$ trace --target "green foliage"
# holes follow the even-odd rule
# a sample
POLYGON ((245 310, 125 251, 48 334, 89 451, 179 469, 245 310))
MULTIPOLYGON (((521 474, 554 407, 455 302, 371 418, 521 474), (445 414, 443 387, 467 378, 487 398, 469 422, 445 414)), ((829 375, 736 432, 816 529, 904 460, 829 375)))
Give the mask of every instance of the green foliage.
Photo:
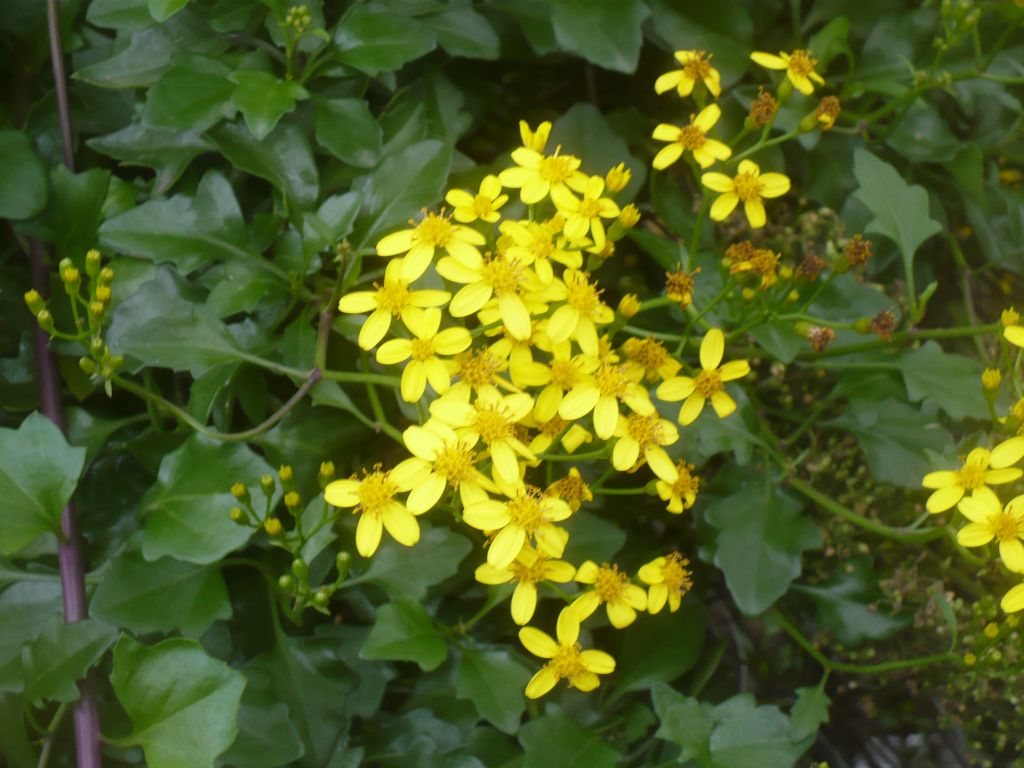
POLYGON ((433 625, 430 617, 419 603, 406 600, 397 600, 382 606, 378 611, 375 622, 360 651, 360 657, 371 660, 396 660, 416 662, 425 671, 433 670, 444 661, 448 653, 444 639, 433 625))
POLYGON ((64 623, 55 617, 44 628, 37 639, 25 648, 22 659, 26 683, 24 695, 27 700, 35 702, 45 699, 66 702, 76 701, 80 696, 76 684, 101 657, 114 642, 117 636, 115 627, 90 619, 68 624, 64 623))

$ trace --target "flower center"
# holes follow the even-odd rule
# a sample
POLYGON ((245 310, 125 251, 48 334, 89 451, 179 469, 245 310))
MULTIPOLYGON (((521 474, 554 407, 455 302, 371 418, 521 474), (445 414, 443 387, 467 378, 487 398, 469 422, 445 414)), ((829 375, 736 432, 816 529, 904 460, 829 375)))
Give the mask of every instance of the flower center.
POLYGON ((454 229, 448 218, 429 212, 416 228, 416 237, 419 243, 445 247, 449 244, 454 234, 454 229))
POLYGON ((566 302, 580 313, 586 316, 595 312, 600 304, 600 296, 601 290, 589 282, 586 273, 578 272, 567 272, 564 278, 565 285, 567 293, 566 302))
POLYGON ((578 642, 570 646, 561 646, 546 666, 550 668, 560 679, 565 678, 569 678, 584 670, 580 657, 581 646, 578 642))
POLYGON ((685 149, 693 151, 701 148, 707 141, 705 133, 693 124, 681 127, 681 132, 677 140, 680 145, 685 149))
POLYGON ((493 200, 483 194, 479 194, 474 197, 473 204, 473 213, 479 218, 494 212, 493 200))
POLYGON ((645 415, 633 414, 627 417, 627 433, 639 443, 641 452, 646 448, 662 444, 664 439, 664 432, 659 414, 645 415))
POLYGON ((541 503, 541 497, 536 489, 529 488, 507 502, 507 507, 510 517, 510 524, 522 528, 528 535, 532 535, 545 521, 541 503))
POLYGON ((757 174, 746 172, 737 175, 733 181, 735 194, 744 202, 760 199, 761 195, 762 185, 757 174))
POLYGON ((605 363, 598 370, 595 374, 595 383, 602 395, 608 395, 620 398, 625 394, 627 386, 630 382, 624 372, 624 367, 605 363))
POLYGON ((590 219, 596 218, 600 215, 602 206, 599 198, 585 198, 581 201, 578 214, 582 217, 590 219))
POLYGON ((574 467, 569 474, 551 484, 546 491, 547 495, 559 498, 567 503, 574 513, 579 510, 583 502, 590 502, 593 498, 593 494, 588 485, 574 467))
POLYGON ((628 576, 618 570, 618 566, 614 564, 610 565, 606 563, 599 567, 595 579, 594 588, 602 602, 610 602, 620 599, 628 581, 628 576))
POLYGON ((473 421, 473 426, 485 443, 489 444, 506 439, 512 435, 512 425, 504 413, 503 409, 499 406, 484 405, 486 406, 477 406, 475 417, 473 421))
POLYGON ((579 377, 579 372, 575 364, 570 360, 553 360, 550 366, 551 374, 551 383, 563 390, 569 390, 574 386, 579 377))
POLYGON ((678 271, 666 274, 666 297, 685 306, 691 303, 694 284, 692 274, 680 270, 678 271))
POLYGON ((498 371, 502 369, 503 363, 498 357, 486 350, 480 350, 475 353, 462 357, 459 364, 459 373, 461 380, 474 389, 479 389, 492 383, 498 371))
POLYGON ((420 362, 430 359, 435 353, 433 339, 422 339, 416 338, 411 340, 411 359, 420 362))
POLYGON ((703 79, 709 75, 711 68, 710 64, 711 56, 703 51, 697 51, 694 55, 683 67, 684 74, 691 80, 703 79))
POLYGON ((482 280, 492 286, 495 294, 502 295, 516 292, 519 286, 522 272, 522 267, 517 260, 500 257, 487 257, 482 270, 482 280))
POLYGON ((677 480, 672 484, 672 493, 680 498, 684 498, 690 494, 696 495, 699 489, 700 478, 692 474, 692 465, 687 465, 683 462, 679 462, 676 467, 678 474, 677 480))
POLYGON ((521 583, 537 584, 545 579, 545 565, 548 558, 542 555, 537 558, 533 565, 528 565, 519 560, 514 561, 509 567, 513 573, 516 580, 521 583))
POLYGON ((973 490, 985 485, 985 480, 986 468, 978 464, 965 464, 961 469, 956 472, 958 485, 967 490, 973 490))
POLYGON ((704 398, 709 398, 714 394, 723 390, 724 386, 719 371, 715 369, 713 370, 702 370, 695 379, 694 383, 697 394, 704 398))
POLYGON ((439 452, 433 463, 434 471, 445 477, 449 485, 453 488, 457 488, 463 482, 471 478, 475 466, 476 455, 474 451, 461 441, 446 444, 439 452))
POLYGON ((669 355, 661 343, 654 339, 641 339, 632 337, 623 344, 623 351, 628 359, 644 368, 646 373, 653 375, 663 365, 669 360, 669 355))
POLYGON ((397 317, 409 304, 410 293, 406 282, 398 280, 385 280, 383 284, 373 284, 377 291, 377 301, 379 307, 397 317))
POLYGON ((1005 542, 1020 538, 1023 532, 1021 523, 1018 519, 1002 510, 1000 513, 993 518, 989 524, 995 538, 1000 542, 1005 542))
POLYGON ((568 155, 564 156, 558 155, 556 149, 556 154, 551 156, 547 156, 542 160, 538 170, 543 179, 552 184, 556 184, 563 183, 573 175, 575 168, 573 162, 575 158, 568 155))
POLYGON ((805 76, 814 71, 814 67, 817 62, 805 50, 797 49, 791 53, 788 63, 788 68, 794 75, 805 76))
POLYGON ((554 438, 560 435, 570 424, 559 416, 555 416, 540 426, 541 433, 550 438, 554 438))
POLYGON ((391 481, 387 472, 376 470, 365 475, 360 484, 357 492, 362 513, 374 516, 379 516, 391 502, 394 496, 399 491, 397 484, 391 481))
POLYGON ((663 568, 664 583, 670 592, 680 592, 684 593, 692 587, 692 574, 686 566, 689 565, 689 561, 678 553, 671 553, 666 558, 666 562, 663 568))

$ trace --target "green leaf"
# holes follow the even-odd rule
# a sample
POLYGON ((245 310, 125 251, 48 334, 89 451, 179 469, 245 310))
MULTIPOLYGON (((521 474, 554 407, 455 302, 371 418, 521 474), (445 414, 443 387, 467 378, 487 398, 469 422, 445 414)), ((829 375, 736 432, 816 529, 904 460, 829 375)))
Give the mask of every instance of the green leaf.
POLYGON ((465 648, 459 663, 456 687, 456 697, 471 700, 481 716, 503 732, 513 734, 518 731, 526 703, 523 691, 533 672, 507 649, 465 648))
POLYGON ((554 0, 552 17, 557 41, 563 49, 576 54, 599 66, 630 74, 636 70, 643 39, 641 25, 649 13, 647 6, 639 0, 554 0))
POLYGON ((191 768, 212 768, 215 759, 231 745, 237 734, 236 717, 245 680, 244 676, 220 661, 210 658, 196 641, 174 638, 148 648, 123 635, 115 647, 111 680, 116 696, 133 724, 132 734, 114 741, 118 744, 142 746, 148 768, 179 768, 187 764, 191 768))
POLYGON ((201 132, 211 127, 221 120, 231 118, 236 111, 231 99, 236 86, 229 78, 231 71, 229 67, 217 59, 194 53, 182 52, 175 57, 173 64, 149 91, 143 114, 144 121, 152 125, 201 132))
POLYGON ((201 566, 168 558, 147 562, 138 553, 128 552, 117 557, 94 592, 90 607, 91 614, 107 622, 139 634, 158 632, 167 633, 178 630, 188 637, 199 638, 216 619, 231 619, 232 611, 224 581, 217 567, 201 566))
POLYGON ((237 504, 229 489, 234 482, 241 482, 255 490, 262 475, 271 473, 271 468, 265 461, 243 444, 216 442, 195 433, 176 450, 166 455, 160 465, 157 483, 143 499, 143 510, 146 516, 143 546, 143 557, 151 561, 166 555, 192 563, 212 563, 245 544, 252 534, 252 529, 230 521, 228 511, 237 504))
POLYGON ((20 692, 23 688, 24 677, 21 659, 22 647, 36 638, 50 619, 62 616, 61 588, 58 579, 51 581, 22 581, 12 584, 0 593, 0 616, 4 617, 0 624, 0 691, 20 692))
POLYGON ((430 587, 440 583, 457 573, 460 564, 473 547, 470 541, 463 536, 443 527, 427 527, 422 525, 421 541, 412 549, 387 540, 370 561, 367 571, 357 577, 360 582, 367 582, 376 584, 386 591, 392 600, 403 599, 421 602, 426 596, 430 587))
POLYGON ((373 167, 379 161, 382 145, 382 130, 363 99, 355 98, 317 100, 315 130, 317 143, 347 164, 359 167, 373 167))
POLYGON ((796 689, 796 700, 790 712, 790 723, 789 736, 792 741, 800 741, 817 733, 820 726, 829 722, 829 713, 830 699, 824 690, 824 685, 796 689))
POLYGON ((422 19, 436 32, 438 44, 450 55, 477 59, 494 60, 500 56, 500 39, 487 18, 473 9, 471 2, 463 2, 451 2, 448 10, 422 19))
POLYGON ((319 194, 319 178, 313 155, 303 130, 293 123, 286 123, 259 142, 246 130, 237 124, 225 124, 210 133, 229 162, 239 169, 268 181, 288 200, 291 207, 297 209, 308 209, 314 206, 319 194))
POLYGON ((643 632, 621 632, 622 645, 613 655, 617 660, 615 688, 609 700, 614 700, 628 692, 650 688, 659 683, 673 681, 693 667, 699 659, 705 636, 705 617, 702 605, 694 599, 684 601, 677 613, 670 613, 667 608, 656 616, 644 617, 645 628, 643 632))
POLYGON ((334 42, 339 52, 338 60, 371 76, 380 72, 400 69, 404 64, 428 53, 435 48, 436 42, 433 32, 426 26, 417 20, 372 3, 352 5, 339 22, 334 34, 334 42))
POLYGON ((602 176, 611 168, 622 162, 633 173, 630 182, 624 190, 616 196, 619 201, 631 200, 643 186, 647 172, 646 165, 630 153, 628 144, 611 126, 602 113, 589 103, 581 102, 574 105, 555 121, 552 131, 552 142, 563 146, 563 151, 579 156, 582 161, 581 167, 585 172, 602 176))
POLYGON ((59 258, 71 258, 80 264, 85 252, 97 244, 98 229, 103 218, 102 210, 110 182, 110 172, 95 168, 75 174, 61 164, 51 171, 51 198, 41 219, 45 222, 48 231, 46 239, 53 243, 59 258))
POLYGON ((24 696, 29 701, 50 700, 64 702, 76 701, 80 695, 76 684, 103 655, 118 636, 116 628, 92 619, 87 619, 68 624, 55 616, 47 625, 37 639, 23 651, 23 663, 26 682, 24 696))
POLYGON ((154 21, 148 9, 148 0, 95 0, 87 5, 86 20, 90 23, 100 27, 114 29, 138 29, 152 26, 154 21))
POLYGON ((229 750, 224 754, 220 762, 234 768, 273 768, 277 766, 290 765, 303 756, 305 751, 287 705, 277 700, 267 677, 261 674, 247 675, 247 684, 242 696, 237 722, 239 731, 236 739, 229 750))
POLYGON ((765 482, 755 479, 730 496, 714 501, 706 510, 705 519, 719 531, 714 562, 724 573, 727 585, 737 605, 746 615, 760 614, 786 592, 791 582, 800 575, 802 551, 820 545, 820 535, 816 527, 800 514, 801 504, 777 489, 773 481, 765 482))
POLYGON ((954 419, 972 418, 987 419, 988 411, 980 383, 980 377, 983 367, 972 358, 944 352, 937 342, 929 341, 919 348, 904 353, 896 360, 900 368, 911 400, 916 401, 928 399, 933 401, 954 419))
POLYGON ((62 510, 72 496, 85 461, 86 449, 69 446, 60 430, 48 418, 37 412, 28 416, 17 429, 0 429, 0 498, 4 499, 0 507, 0 554, 6 555, 16 552, 44 533, 59 533, 62 510))
POLYGON ((149 11, 154 20, 161 22, 165 21, 187 5, 188 0, 148 0, 148 5, 149 11))
MULTIPOLYGON (((195 131, 154 126, 143 123, 134 123, 116 132, 88 140, 87 145, 94 150, 118 160, 122 165, 152 168, 156 173, 151 192, 154 197, 163 193, 174 184, 192 160, 202 153, 215 149, 214 145, 195 131)), ((185 227, 174 227, 170 230, 180 235, 188 231, 185 227)), ((166 220, 173 224, 175 220, 172 215, 166 220)), ((180 215, 180 207, 173 215, 180 215)), ((194 220, 196 215, 189 211, 194 220)), ((153 201, 158 204, 166 201, 153 201)), ((104 230, 108 231, 109 224, 104 230)))
POLYGON ((240 207, 230 184, 218 171, 210 171, 201 180, 194 198, 179 195, 166 199, 151 200, 104 223, 99 230, 102 245, 126 254, 148 258, 158 263, 171 261, 185 274, 216 261, 241 260, 260 264, 261 257, 251 249, 240 207))
POLYGON ((754 50, 753 41, 754 23, 749 4, 741 0, 719 0, 714 3, 680 3, 673 0, 648 0, 652 22, 649 26, 649 34, 656 40, 661 41, 661 47, 667 52, 661 55, 659 72, 677 68, 677 64, 668 52, 679 50, 702 50, 714 52, 713 64, 721 73, 723 86, 727 87, 737 81, 750 66, 749 53, 754 50))
POLYGON ((108 346, 116 353, 129 355, 150 366, 190 371, 195 377, 222 363, 237 361, 244 355, 225 326, 206 305, 187 300, 182 294, 183 286, 168 268, 159 268, 154 279, 148 282, 130 299, 118 305, 113 314, 107 337, 108 346))
POLYGON ((791 739, 789 720, 776 706, 757 706, 751 694, 741 694, 715 707, 715 718, 718 722, 711 736, 709 745, 714 766, 722 768, 791 768, 810 745, 810 740, 798 741, 791 739))
POLYGON ((309 95, 305 88, 292 81, 283 81, 268 72, 248 70, 237 70, 231 74, 229 79, 238 85, 231 97, 232 102, 242 113, 246 124, 252 134, 257 140, 261 140, 273 130, 282 116, 293 111, 298 100, 306 99, 309 95))
POLYGON ((661 739, 677 744, 681 749, 678 759, 680 763, 696 759, 703 765, 710 765, 710 737, 715 725, 713 707, 681 694, 661 682, 652 688, 652 698, 655 712, 659 718, 660 724, 656 736, 661 739))
POLYGON ((526 753, 522 768, 550 768, 554 766, 561 768, 612 768, 621 764, 622 754, 605 743, 603 738, 591 728, 585 728, 569 716, 564 715, 547 715, 533 720, 523 725, 518 734, 519 741, 526 753))
POLYGON ((8 768, 37 768, 37 759, 36 750, 26 732, 27 725, 23 714, 27 705, 20 696, 10 694, 0 693, 0 758, 6 759, 8 768))
POLYGON ((0 177, 0 218, 18 220, 31 218, 43 210, 47 201, 47 177, 46 166, 39 157, 26 134, 15 130, 1 130, 0 135, 0 168, 4 169, 0 177))
POLYGON ((174 56, 180 50, 168 28, 162 25, 134 32, 129 46, 108 58, 77 69, 72 75, 74 79, 104 88, 137 88, 150 86, 158 82, 161 76, 170 66, 174 56))
POLYGON ((378 610, 375 623, 360 652, 360 658, 371 660, 406 661, 416 662, 425 672, 437 668, 447 657, 447 645, 422 606, 417 602, 402 600, 383 605, 378 610))
MULTIPOLYGON (((611 559, 625 544, 627 536, 626 532, 620 525, 612 523, 586 510, 580 510, 565 522, 564 526, 571 534, 563 556, 573 563, 589 559, 601 562, 611 559)), ((619 502, 613 501, 609 504, 615 504, 619 502)))
POLYGON ((913 260, 918 247, 927 239, 941 230, 941 224, 929 217, 929 203, 927 191, 919 186, 906 184, 893 166, 879 159, 865 149, 856 149, 854 157, 854 174, 859 184, 854 196, 866 205, 874 216, 865 231, 883 235, 893 241, 901 252, 905 273, 909 276, 913 276, 913 260))
POLYGON ((935 108, 922 99, 917 99, 895 127, 888 135, 887 144, 911 162, 945 162, 953 159, 961 148, 961 142, 935 108))

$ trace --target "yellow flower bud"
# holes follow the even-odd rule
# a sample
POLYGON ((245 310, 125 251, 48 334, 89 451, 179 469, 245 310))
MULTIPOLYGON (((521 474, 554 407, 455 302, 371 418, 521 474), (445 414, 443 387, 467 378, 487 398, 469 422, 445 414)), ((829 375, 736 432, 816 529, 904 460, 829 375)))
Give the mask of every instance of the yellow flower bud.
POLYGON ((287 508, 291 510, 299 506, 301 499, 300 495, 294 491, 287 492, 284 497, 284 502, 287 508))
POLYGON ((109 302, 112 296, 112 292, 110 287, 106 285, 97 285, 95 292, 95 299, 99 302, 105 303, 109 302))
POLYGON ((109 285, 113 281, 115 274, 114 270, 109 267, 105 267, 99 271, 98 279, 101 284, 105 284, 109 285))
POLYGON ((641 304, 638 297, 634 294, 630 293, 623 296, 619 303, 617 310, 620 315, 626 318, 632 318, 641 310, 641 304))
POLYGON ((99 274, 101 267, 101 255, 99 251, 95 249, 92 249, 87 252, 85 260, 85 267, 86 273, 89 277, 94 278, 99 274))
POLYGON ((984 370, 981 378, 983 389, 990 392, 993 392, 998 390, 1001 384, 1001 373, 998 369, 988 368, 984 370))
POLYGON ((260 484, 262 492, 268 497, 272 496, 275 490, 275 483, 274 478, 270 475, 263 475, 260 479, 260 484))
POLYGON ((247 500, 249 497, 248 487, 242 482, 235 482, 230 489, 233 496, 237 499, 242 500, 247 500))
POLYGON ((290 482, 293 478, 293 468, 289 465, 285 464, 280 466, 278 472, 279 477, 282 482, 290 482))
POLYGON ((640 210, 633 204, 628 204, 622 208, 617 220, 624 228, 629 229, 633 228, 638 222, 640 218, 640 210))
POLYGON ((1004 327, 1014 325, 1018 325, 1020 322, 1020 315, 1013 307, 1002 310, 1000 321, 1004 327))
POLYGON ((273 537, 278 535, 282 532, 283 527, 279 519, 275 517, 265 519, 263 527, 267 534, 273 537))
POLYGON ((625 167, 624 163, 620 163, 608 171, 605 178, 605 182, 607 191, 613 194, 622 190, 628 185, 631 179, 631 171, 625 167))
POLYGON ((963 659, 963 663, 967 666, 974 666, 977 662, 977 656, 973 653, 969 652, 964 654, 963 659))
POLYGON ((990 639, 994 639, 998 636, 999 632, 999 628, 997 624, 991 622, 986 625, 983 631, 986 637, 990 639))
POLYGON ((51 332, 54 328, 54 322, 53 317, 49 310, 44 307, 43 309, 36 313, 36 319, 39 325, 44 331, 51 332))
POLYGON ((229 512, 229 516, 232 521, 239 523, 244 520, 244 513, 241 508, 236 506, 231 508, 229 512))
POLYGON ((39 292, 33 289, 28 291, 24 295, 24 299, 28 308, 33 315, 37 317, 39 313, 46 308, 45 301, 39 292))

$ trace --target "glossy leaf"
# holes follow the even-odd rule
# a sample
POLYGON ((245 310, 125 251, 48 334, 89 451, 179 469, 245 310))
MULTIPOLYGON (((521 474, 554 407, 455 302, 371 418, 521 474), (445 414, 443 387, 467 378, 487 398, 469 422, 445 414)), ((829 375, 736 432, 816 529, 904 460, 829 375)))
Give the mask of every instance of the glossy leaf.
POLYGON ((522 692, 534 672, 506 649, 489 649, 465 648, 459 662, 456 690, 456 697, 471 700, 481 716, 506 733, 513 734, 518 731, 526 703, 522 692))
POLYGON ((620 765, 622 755, 591 729, 584 727, 567 715, 544 715, 527 723, 519 730, 518 739, 525 753, 524 768, 545 768, 550 765, 562 768, 609 768, 620 765))
POLYGON ((103 655, 117 637, 117 631, 114 627, 92 619, 88 619, 68 624, 55 616, 31 645, 27 646, 23 654, 23 662, 26 683, 24 694, 27 700, 34 702, 44 700, 67 702, 76 701, 80 694, 76 684, 103 655))
POLYGON ((641 26, 649 12, 647 6, 639 0, 556 0, 553 4, 553 18, 555 34, 559 44, 563 49, 577 54, 598 66, 631 74, 636 69, 642 44, 641 26))
POLYGON ((368 569, 357 579, 378 585, 386 591, 391 599, 424 600, 430 587, 442 582, 457 573, 461 562, 471 550, 472 546, 468 539, 443 527, 423 527, 420 542, 413 548, 404 547, 394 542, 386 541, 371 560, 368 569), (410 578, 410 573, 416 573, 416 578, 410 578))
POLYGON ((422 56, 434 49, 436 42, 433 32, 426 26, 415 19, 392 11, 381 5, 369 3, 352 5, 338 24, 334 34, 334 42, 339 52, 338 57, 342 62, 372 76, 383 71, 397 70, 406 63, 422 56))
POLYGON ((30 218, 43 210, 47 201, 47 179, 46 168, 26 135, 20 131, 4 130, 0 132, 0 165, 3 169, 0 179, 0 218, 17 220, 30 218))
POLYGON ((911 401, 926 399, 933 401, 954 419, 972 418, 987 419, 988 409, 979 382, 983 367, 973 359, 960 355, 944 352, 937 342, 929 341, 919 348, 902 354, 898 361, 911 401))
POLYGON ((223 119, 233 117, 235 110, 231 97, 236 87, 229 78, 231 71, 227 65, 217 59, 193 53, 182 52, 176 56, 172 66, 149 91, 143 115, 145 122, 162 127, 202 132, 223 119))
POLYGON ((238 85, 231 97, 231 101, 243 115, 246 124, 255 139, 262 140, 272 131, 282 117, 295 109, 296 102, 310 96, 304 87, 290 81, 282 81, 266 71, 238 70, 230 74, 229 79, 238 85))
POLYGON ((444 661, 448 653, 446 643, 421 605, 416 602, 402 600, 385 604, 378 609, 375 622, 360 652, 360 658, 371 660, 415 661, 425 671, 433 670, 444 661))
POLYGON ((319 145, 344 162, 357 167, 373 167, 379 159, 382 146, 382 130, 364 100, 354 98, 318 100, 316 110, 316 138, 319 145))

